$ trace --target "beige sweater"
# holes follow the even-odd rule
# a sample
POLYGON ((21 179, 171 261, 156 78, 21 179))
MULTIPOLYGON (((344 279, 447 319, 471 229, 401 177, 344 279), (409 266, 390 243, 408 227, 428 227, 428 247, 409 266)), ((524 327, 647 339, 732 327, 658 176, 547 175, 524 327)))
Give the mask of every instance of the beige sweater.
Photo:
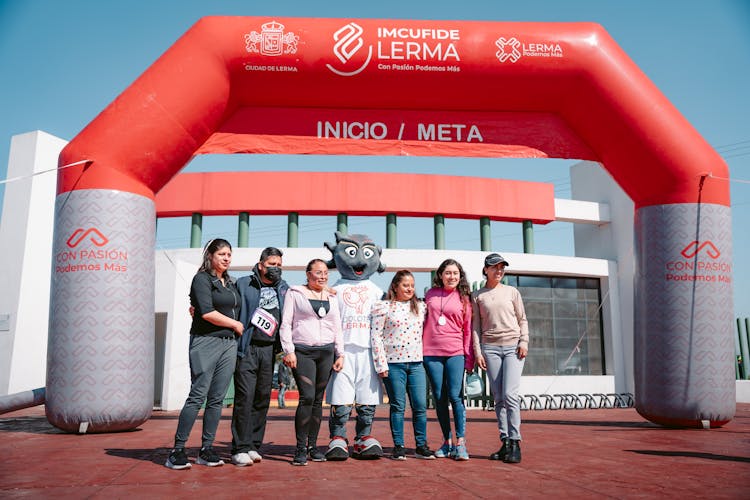
POLYGON ((528 323, 521 295, 515 287, 500 284, 493 288, 482 288, 472 293, 472 336, 475 355, 481 354, 481 344, 501 346, 522 345, 528 349, 529 338, 528 323))

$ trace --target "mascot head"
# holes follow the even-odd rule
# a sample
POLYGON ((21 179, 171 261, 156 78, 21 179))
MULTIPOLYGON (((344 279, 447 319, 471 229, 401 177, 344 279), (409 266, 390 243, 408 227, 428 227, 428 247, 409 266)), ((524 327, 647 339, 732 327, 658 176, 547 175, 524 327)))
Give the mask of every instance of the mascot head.
POLYGON ((336 268, 344 279, 363 281, 368 279, 376 272, 381 273, 385 270, 385 266, 380 260, 382 248, 374 243, 368 236, 359 234, 345 235, 335 231, 336 245, 327 242, 323 245, 332 252, 332 259, 327 264, 330 269, 336 268))

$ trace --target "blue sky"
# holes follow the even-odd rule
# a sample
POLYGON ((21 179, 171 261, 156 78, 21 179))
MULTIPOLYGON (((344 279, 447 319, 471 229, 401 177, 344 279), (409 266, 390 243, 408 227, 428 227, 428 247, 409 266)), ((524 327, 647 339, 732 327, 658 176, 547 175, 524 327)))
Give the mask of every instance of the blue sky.
MULTIPOLYGON (((725 158, 730 168, 733 216, 735 309, 738 316, 750 316, 750 265, 745 258, 750 242, 750 101, 750 2, 745 0, 515 1, 434 1, 321 2, 288 0, 284 2, 165 0, 110 2, 87 0, 0 0, 0 180, 6 177, 10 136, 39 129, 69 141, 199 18, 208 15, 490 20, 494 21, 599 22, 695 128, 725 158)), ((191 163, 186 170, 286 169, 313 170, 411 171, 423 173, 443 173, 554 182, 556 197, 569 198, 568 166, 575 162, 556 160, 460 160, 453 158, 420 158, 276 157, 243 155, 230 157, 205 157, 191 163)), ((573 255, 572 225, 555 222, 535 230, 536 253, 573 255)), ((286 245, 286 220, 282 218, 251 218, 251 246, 286 245)), ((432 219, 399 220, 399 247, 432 248, 432 219)), ((300 223, 300 245, 317 247, 332 238, 336 218, 302 217, 300 223)), ((450 221, 446 224, 448 249, 479 249, 479 234, 477 221, 450 221)), ((189 220, 159 221, 158 246, 166 248, 185 247, 189 240, 189 220)), ((493 250, 522 252, 521 230, 519 225, 492 223, 493 250)), ((384 244, 384 221, 351 216, 350 231, 368 233, 384 244)), ((204 221, 204 236, 236 236, 236 219, 214 218, 204 221)))

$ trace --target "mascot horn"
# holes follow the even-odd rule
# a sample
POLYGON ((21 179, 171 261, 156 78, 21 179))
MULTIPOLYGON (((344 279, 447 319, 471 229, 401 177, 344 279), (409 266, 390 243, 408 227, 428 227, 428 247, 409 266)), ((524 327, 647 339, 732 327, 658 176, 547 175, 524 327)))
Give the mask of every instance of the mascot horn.
POLYGON ((382 402, 382 387, 373 363, 370 335, 371 309, 374 303, 382 298, 384 292, 369 279, 375 272, 382 273, 386 268, 380 260, 382 249, 367 236, 358 234, 346 235, 336 232, 336 244, 325 243, 325 247, 333 253, 327 267, 337 269, 342 277, 333 286, 337 293, 341 315, 344 338, 345 362, 341 372, 333 373, 327 389, 327 401, 331 406, 329 428, 331 440, 326 455, 327 460, 346 460, 349 456, 346 425, 354 407, 357 412, 354 445, 351 457, 361 459, 377 459, 383 455, 382 445, 371 434, 376 406, 382 402))

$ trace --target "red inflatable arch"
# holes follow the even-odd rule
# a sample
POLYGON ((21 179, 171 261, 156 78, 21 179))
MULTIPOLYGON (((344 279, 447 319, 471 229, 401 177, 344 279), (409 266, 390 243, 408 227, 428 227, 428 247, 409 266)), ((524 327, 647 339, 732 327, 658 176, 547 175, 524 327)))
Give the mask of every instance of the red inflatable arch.
POLYGON ((600 161, 636 205, 636 408, 647 418, 666 425, 720 425, 732 419, 735 409, 733 358, 731 276, 716 271, 731 266, 729 187, 716 177, 728 177, 727 165, 644 75, 599 25, 538 23, 241 17, 202 18, 73 140, 60 155, 60 166, 88 159, 89 163, 59 170, 55 228, 55 255, 71 250, 71 243, 92 247, 73 272, 66 268, 54 272, 47 391, 47 415, 52 424, 67 430, 109 431, 136 427, 150 415, 153 308, 153 196, 197 153, 272 153, 576 158, 600 161), (676 279, 665 271, 673 261, 686 261, 695 272, 676 279), (709 241, 718 252, 699 251, 709 241), (95 230, 95 238, 71 238, 95 230))

